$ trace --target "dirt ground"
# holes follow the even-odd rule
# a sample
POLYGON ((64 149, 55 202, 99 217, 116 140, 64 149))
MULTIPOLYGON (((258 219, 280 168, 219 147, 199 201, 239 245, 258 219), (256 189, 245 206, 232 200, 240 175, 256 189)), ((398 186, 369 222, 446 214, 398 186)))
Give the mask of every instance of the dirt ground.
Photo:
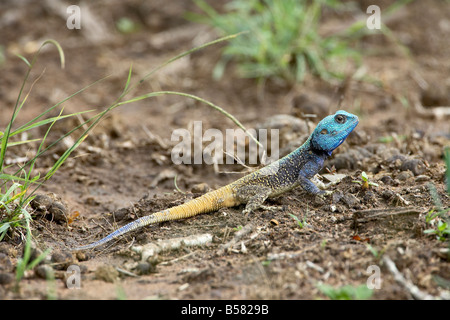
MULTIPOLYGON (((447 39, 450 29, 449 3, 445 1, 414 1, 402 8, 386 22, 397 42, 376 34, 362 38, 358 46, 368 51, 359 70, 378 82, 353 79, 340 83, 326 83, 310 77, 301 85, 289 86, 277 81, 268 81, 262 86, 252 79, 240 79, 233 64, 221 80, 212 80, 212 71, 220 56, 222 44, 206 48, 168 66, 143 83, 128 97, 159 90, 179 91, 197 95, 224 108, 249 128, 280 128, 280 148, 284 154, 302 143, 308 134, 303 125, 308 120, 311 126, 324 116, 340 108, 359 115, 360 125, 326 163, 327 168, 345 176, 340 183, 331 187, 333 195, 323 200, 309 195, 300 188, 268 201, 268 205, 281 206, 283 210, 273 211, 260 210, 246 219, 242 214, 243 207, 229 208, 189 219, 153 225, 126 235, 96 250, 75 254, 71 248, 98 240, 134 219, 186 201, 241 177, 248 169, 240 165, 176 165, 171 161, 172 131, 182 128, 192 130, 194 121, 202 121, 203 129, 237 129, 234 124, 212 108, 184 97, 161 96, 117 108, 101 122, 59 171, 38 192, 50 196, 62 209, 62 215, 41 208, 36 210, 32 226, 35 254, 52 247, 52 252, 43 264, 28 272, 15 291, 15 266, 23 251, 23 235, 18 229, 0 242, 0 299, 197 299, 327 299, 318 287, 320 283, 336 287, 365 285, 375 269, 380 271, 381 286, 373 291, 371 299, 405 299, 420 298, 411 287, 413 283, 421 293, 439 297, 449 290, 450 271, 448 243, 423 232, 435 226, 426 222, 426 215, 436 206, 429 188, 433 184, 444 207, 450 205, 445 189, 443 151, 450 143, 450 47, 447 39), (191 247, 185 244, 174 250, 164 250, 151 256, 139 254, 136 247, 187 236, 209 236, 207 244, 191 247), (81 289, 68 289, 67 284, 71 274, 67 270, 70 265, 80 266, 81 289), (365 189, 353 180, 360 180, 363 171, 378 185, 365 189), (397 280, 387 261, 393 261, 407 284, 397 280), (302 119, 302 113, 316 113, 317 119, 302 119), (46 279, 45 271, 52 269, 55 280, 46 279), (304 223, 302 228, 290 214, 297 216, 304 223), (409 57, 401 49, 401 45, 409 49, 409 57), (274 115, 289 115, 281 120, 274 115)), ((49 45, 42 51, 25 90, 42 74, 34 86, 17 122, 18 126, 71 94, 105 76, 109 77, 64 103, 64 114, 93 109, 101 111, 118 98, 125 84, 129 67, 133 64, 132 84, 136 82, 156 66, 183 51, 219 37, 210 27, 185 20, 185 12, 198 10, 191 1, 114 1, 76 2, 82 9, 82 29, 70 31, 66 26, 68 4, 58 1, 8 1, 0 3, 0 45, 5 58, 0 67, 0 127, 4 128, 9 119, 27 67, 14 53, 18 53, 30 59, 42 41, 51 38, 60 42, 66 57, 66 67, 61 71, 57 51, 49 45), (138 30, 129 34, 118 33, 114 23, 125 16, 138 24, 138 30)), ((36 172, 45 173, 68 146, 69 139, 46 154, 37 163, 36 172)), ((49 143, 80 123, 82 117, 56 123, 48 138, 49 143)), ((324 17, 323 28, 349 25, 355 17, 336 17, 331 14, 324 17)), ((9 149, 8 160, 33 155, 38 144, 9 149)), ((360 1, 356 4, 364 9, 375 1, 360 1)), ((45 130, 30 133, 30 138, 42 136, 45 130)), ((389 2, 379 2, 382 12, 389 2)))

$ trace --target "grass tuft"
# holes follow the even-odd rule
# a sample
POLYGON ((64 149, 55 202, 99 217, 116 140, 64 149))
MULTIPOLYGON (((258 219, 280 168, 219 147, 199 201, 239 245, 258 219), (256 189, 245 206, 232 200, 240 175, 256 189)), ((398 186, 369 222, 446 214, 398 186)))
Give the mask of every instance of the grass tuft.
MULTIPOLYGON (((62 68, 65 64, 64 53, 59 43, 54 40, 45 41, 30 61, 22 56, 17 56, 29 66, 22 84, 10 119, 4 131, 0 131, 0 241, 13 232, 18 231, 25 241, 23 257, 18 260, 16 272, 16 282, 18 286, 26 271, 33 268, 49 254, 50 250, 45 250, 36 260, 30 261, 32 243, 31 228, 32 219, 30 205, 36 191, 61 168, 70 156, 85 140, 91 131, 109 112, 118 107, 160 95, 177 95, 197 100, 217 110, 229 118, 242 129, 247 132, 244 126, 233 116, 215 104, 199 97, 186 93, 167 91, 149 93, 125 100, 125 96, 159 70, 171 63, 193 52, 214 44, 232 39, 241 34, 233 34, 204 44, 184 52, 156 67, 141 79, 132 84, 132 66, 130 66, 124 89, 116 100, 102 111, 89 118, 64 134, 58 139, 45 147, 48 135, 56 122, 66 118, 80 115, 92 111, 90 110, 64 115, 62 105, 66 101, 88 89, 106 78, 101 79, 85 87, 52 106, 30 121, 15 128, 17 116, 22 110, 34 86, 42 76, 42 74, 32 84, 28 93, 24 96, 24 87, 36 62, 42 47, 48 44, 53 44, 58 50, 62 68), (65 138, 80 129, 83 131, 69 148, 59 157, 48 171, 42 176, 34 170, 36 161, 65 138), (15 166, 7 164, 8 150, 19 145, 40 141, 33 158, 15 166), (42 138, 22 141, 15 141, 9 140, 15 136, 44 126, 48 127, 42 138), (57 110, 60 106, 59 115, 46 118, 51 111, 57 110), (21 233, 25 229, 25 236, 21 233)), ((252 135, 249 136, 255 140, 259 143, 252 135)))
POLYGON ((350 42, 346 35, 320 36, 319 29, 321 14, 324 9, 338 10, 343 7, 333 0, 315 0, 311 1, 295 0, 276 1, 272 0, 234 0, 226 5, 226 13, 220 14, 203 0, 195 0, 198 7, 203 11, 205 15, 189 14, 188 18, 195 21, 208 24, 214 27, 224 34, 228 34, 247 31, 243 36, 230 41, 224 50, 221 61, 217 64, 213 73, 215 78, 219 78, 223 75, 226 65, 230 60, 235 59, 238 63, 240 74, 244 77, 263 79, 272 78, 279 78, 292 82, 302 82, 307 74, 312 74, 325 80, 340 79, 345 78, 345 73, 341 67, 351 59, 356 62, 360 60, 360 56, 355 50, 351 49, 350 42))

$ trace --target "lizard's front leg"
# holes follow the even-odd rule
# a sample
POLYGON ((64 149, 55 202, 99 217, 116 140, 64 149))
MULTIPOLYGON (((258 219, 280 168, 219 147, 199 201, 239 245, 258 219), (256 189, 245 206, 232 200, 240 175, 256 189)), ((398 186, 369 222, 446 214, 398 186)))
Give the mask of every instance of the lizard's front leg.
POLYGON ((298 180, 300 184, 304 190, 311 194, 320 196, 324 196, 332 194, 332 191, 326 190, 321 190, 309 179, 301 175, 299 175, 298 180))
POLYGON ((302 188, 306 191, 311 194, 320 196, 324 196, 328 195, 332 193, 331 191, 320 190, 310 179, 315 176, 322 167, 323 162, 315 161, 309 161, 299 172, 297 179, 302 188))

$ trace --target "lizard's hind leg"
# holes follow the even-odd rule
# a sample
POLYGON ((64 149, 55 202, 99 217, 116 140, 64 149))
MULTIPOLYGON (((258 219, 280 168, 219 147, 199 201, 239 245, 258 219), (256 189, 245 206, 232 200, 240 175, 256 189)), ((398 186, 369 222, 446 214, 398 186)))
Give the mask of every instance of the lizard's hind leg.
POLYGON ((241 202, 246 202, 246 206, 242 213, 247 217, 252 212, 257 209, 263 207, 267 207, 263 205, 264 201, 268 198, 271 193, 271 190, 272 189, 258 186, 247 186, 242 188, 238 192, 237 197, 243 201, 241 202))

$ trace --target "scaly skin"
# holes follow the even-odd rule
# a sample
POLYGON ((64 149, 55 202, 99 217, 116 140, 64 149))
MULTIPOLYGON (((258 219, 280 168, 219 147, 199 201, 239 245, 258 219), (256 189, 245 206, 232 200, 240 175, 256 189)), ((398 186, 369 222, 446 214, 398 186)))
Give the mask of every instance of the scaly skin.
POLYGON ((73 250, 85 250, 97 247, 124 234, 142 227, 159 222, 175 220, 192 217, 199 214, 216 211, 221 208, 237 206, 241 204, 247 204, 243 212, 247 214, 261 207, 266 199, 277 196, 298 186, 302 186, 304 190, 314 195, 326 195, 326 191, 321 190, 309 180, 321 170, 325 161, 332 153, 346 138, 358 124, 358 117, 345 111, 340 110, 333 115, 325 117, 318 125, 304 144, 286 156, 223 187, 205 194, 188 202, 138 219, 120 228, 97 242, 76 248, 73 250))

